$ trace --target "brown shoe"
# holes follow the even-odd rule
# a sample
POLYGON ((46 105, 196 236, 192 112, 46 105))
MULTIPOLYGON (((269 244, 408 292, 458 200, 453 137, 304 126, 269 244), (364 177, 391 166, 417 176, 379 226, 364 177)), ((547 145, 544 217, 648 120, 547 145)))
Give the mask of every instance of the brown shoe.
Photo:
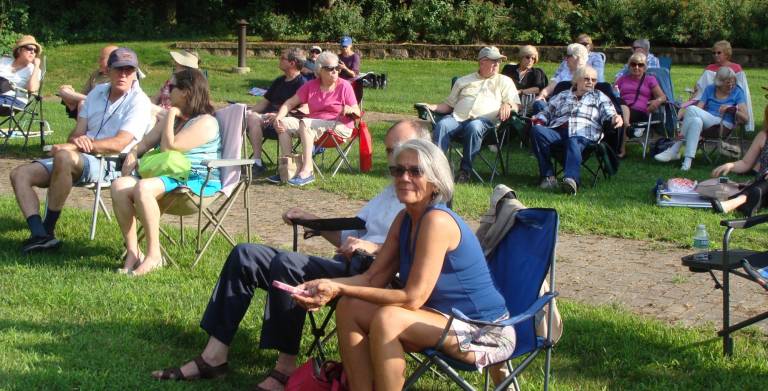
POLYGON ((153 374, 153 377, 159 380, 174 380, 179 381, 184 380, 211 379, 223 376, 228 372, 228 363, 224 363, 218 366, 214 367, 205 362, 201 355, 193 359, 193 361, 196 365, 198 369, 198 373, 196 375, 186 376, 182 373, 180 367, 170 368, 166 368, 157 376, 153 374))

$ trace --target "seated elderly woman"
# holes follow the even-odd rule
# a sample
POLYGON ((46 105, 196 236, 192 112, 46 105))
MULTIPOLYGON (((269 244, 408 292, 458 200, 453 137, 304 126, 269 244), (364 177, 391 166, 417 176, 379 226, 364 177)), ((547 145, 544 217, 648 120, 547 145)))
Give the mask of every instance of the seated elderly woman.
POLYGON ((550 147, 555 144, 562 144, 565 151, 564 173, 561 189, 568 194, 576 194, 579 183, 582 153, 588 145, 598 142, 602 135, 602 123, 609 121, 617 128, 623 125, 622 117, 617 113, 611 100, 603 93, 594 89, 597 79, 596 71, 588 65, 577 70, 574 75, 575 88, 559 93, 549 101, 546 107, 533 118, 532 136, 534 153, 538 161, 542 189, 550 190, 558 186, 551 160, 550 147))
MULTIPOLYGON (((731 172, 742 173, 747 173, 756 168, 756 173, 754 181, 726 200, 711 199, 712 206, 715 211, 722 213, 726 213, 736 210, 747 216, 752 216, 760 209, 768 204, 768 141, 768 124, 764 124, 764 129, 756 135, 749 149, 742 159, 738 161, 726 163, 715 168, 711 174, 713 178, 727 175, 731 172)), ((768 113, 768 106, 765 111, 768 113)))
MULTIPOLYGON (((13 49, 13 58, 4 57, 0 58, 0 77, 5 79, 12 83, 14 87, 25 89, 30 92, 35 92, 39 89, 41 77, 41 71, 40 66, 41 60, 39 56, 42 52, 42 48, 32 35, 26 35, 18 39, 13 49)), ((0 95, 0 104, 4 105, 13 106, 19 109, 23 109, 27 103, 27 95, 19 93, 12 89, 0 95)))
MULTIPOLYGON (((371 267, 365 273, 346 278, 313 280, 298 286, 310 292, 309 296, 291 296, 300 304, 309 309, 316 309, 336 297, 341 297, 336 308, 337 333, 342 357, 351 390, 402 390, 406 365, 404 353, 435 346, 440 338, 452 308, 457 308, 471 318, 493 321, 509 317, 504 300, 495 287, 479 242, 465 222, 443 204, 453 195, 453 181, 448 161, 440 149, 427 140, 410 140, 394 150, 394 164, 390 169, 397 197, 405 206, 393 222, 386 239, 371 267), (403 288, 386 288, 398 272, 403 288)), ((442 348, 443 352, 457 359, 483 367, 506 358, 515 349, 514 327, 477 329, 465 323, 453 321, 451 333, 442 348), (491 336, 499 344, 492 347, 475 344, 480 335, 491 336)))
MULTIPOLYGON (((528 45, 520 47, 520 61, 516 64, 508 64, 503 67, 501 73, 511 78, 521 96, 531 95, 535 96, 549 83, 546 75, 542 69, 533 66, 538 62, 539 55, 537 50, 534 46, 528 45)), ((521 99, 521 102, 528 103, 528 99, 521 99)), ((525 108, 530 110, 530 107, 525 108)))
POLYGON ((730 67, 721 67, 716 73, 714 84, 706 87, 696 105, 690 106, 685 109, 681 132, 684 140, 679 140, 666 150, 654 156, 656 160, 666 162, 679 159, 679 152, 684 141, 686 146, 681 170, 688 171, 696 154, 700 136, 703 130, 718 125, 722 122, 725 127, 733 129, 736 122, 745 123, 748 119, 745 93, 736 83, 736 75, 730 67))
POLYGON ((558 83, 565 81, 571 81, 573 78, 573 74, 577 69, 587 65, 588 53, 587 48, 580 44, 576 43, 568 45, 564 62, 566 67, 561 67, 550 80, 549 84, 538 93, 534 105, 534 114, 543 109, 546 105, 544 101, 552 95, 558 83))
MULTIPOLYGON (((638 52, 630 56, 627 66, 630 72, 626 75, 619 77, 615 84, 620 96, 623 121, 626 130, 632 122, 644 121, 648 119, 648 114, 657 110, 666 100, 666 98, 656 78, 652 75, 646 74, 647 62, 647 58, 645 54, 638 52)), ((626 137, 624 137, 620 148, 619 157, 624 157, 626 153, 625 145, 626 137)))
MULTIPOLYGON (((292 150, 291 143, 291 136, 300 138, 302 146, 302 164, 295 176, 288 180, 288 184, 296 186, 303 186, 314 181, 312 154, 313 144, 327 129, 331 129, 335 134, 343 139, 349 138, 352 134, 354 125, 354 117, 359 117, 361 113, 351 84, 346 80, 339 78, 339 60, 336 54, 326 51, 318 55, 316 72, 317 78, 303 84, 293 96, 283 103, 274 119, 275 129, 278 134, 281 153, 288 153, 292 150), (286 117, 290 110, 301 104, 307 104, 309 112, 305 118, 286 117)), ((272 182, 279 183, 280 179, 278 174, 267 179, 272 182)))
MULTIPOLYGON (((575 42, 585 47, 588 53, 587 55, 586 64, 592 67, 596 70, 598 77, 598 82, 604 82, 605 55, 602 53, 592 51, 593 46, 591 37, 586 34, 581 34, 576 38, 575 42)), ((572 74, 573 71, 565 59, 561 62, 552 78, 560 78, 561 75, 568 74, 572 74)))
POLYGON ((205 160, 212 160, 220 157, 221 141, 218 122, 214 116, 207 81, 204 75, 197 69, 185 69, 174 74, 171 79, 171 106, 154 127, 128 155, 123 164, 123 176, 112 183, 111 190, 114 211, 123 236, 127 252, 125 258, 123 268, 117 271, 135 275, 143 275, 162 265, 159 237, 160 214, 158 200, 167 193, 181 186, 187 187, 196 194, 212 195, 221 189, 218 170, 214 170, 209 181, 205 182, 207 170, 201 163, 205 160), (142 178, 127 175, 137 166, 137 158, 157 145, 161 151, 181 151, 191 164, 191 172, 186 182, 166 176, 142 178), (147 240, 146 256, 141 255, 137 241, 136 222, 137 216, 144 228, 147 240))
POLYGON ((754 130, 754 121, 753 110, 749 88, 746 75, 741 66, 731 60, 733 50, 729 41, 723 40, 717 42, 713 45, 712 54, 715 62, 707 66, 695 85, 692 97, 692 101, 699 101, 706 87, 715 83, 715 77, 718 70, 722 67, 728 67, 735 73, 737 85, 744 91, 746 99, 746 107, 748 115, 748 120, 746 123, 746 129, 750 131, 754 130))

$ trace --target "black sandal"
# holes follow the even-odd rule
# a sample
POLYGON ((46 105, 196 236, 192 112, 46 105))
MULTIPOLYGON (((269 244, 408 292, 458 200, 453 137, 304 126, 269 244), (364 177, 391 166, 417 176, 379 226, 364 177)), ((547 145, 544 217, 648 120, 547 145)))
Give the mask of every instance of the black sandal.
MULTIPOLYGON (((259 382, 259 384, 268 378, 272 378, 282 385, 285 386, 289 380, 290 376, 278 371, 274 368, 266 377, 259 382)), ((257 384, 253 389, 255 391, 271 391, 261 387, 257 384)))
POLYGON ((725 213, 724 209, 721 203, 718 199, 714 198, 709 200, 710 201, 713 211, 714 212, 722 214, 725 213))
POLYGON ((193 361, 196 365, 198 369, 198 373, 196 375, 187 377, 183 375, 180 367, 169 368, 163 369, 158 380, 174 380, 179 381, 183 380, 212 379, 224 376, 228 371, 228 363, 224 363, 218 366, 214 367, 205 362, 201 355, 193 359, 193 361))

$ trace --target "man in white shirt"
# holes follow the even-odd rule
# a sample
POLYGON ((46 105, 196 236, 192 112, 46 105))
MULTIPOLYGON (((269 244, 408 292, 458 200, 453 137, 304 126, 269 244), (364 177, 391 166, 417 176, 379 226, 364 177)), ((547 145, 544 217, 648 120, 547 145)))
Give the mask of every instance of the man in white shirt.
POLYGON ((494 46, 483 48, 478 54, 479 66, 478 71, 458 79, 454 84, 450 94, 443 103, 436 105, 426 105, 430 110, 442 114, 447 114, 438 121, 433 130, 433 140, 444 152, 448 151, 451 140, 461 140, 463 144, 463 155, 460 165, 460 170, 456 178, 457 183, 468 182, 472 171, 472 162, 480 151, 485 134, 500 122, 508 119, 512 112, 516 112, 520 102, 517 90, 512 79, 499 73, 499 63, 507 58, 494 46))
MULTIPOLYGON (((279 281, 294 286, 313 279, 339 277, 361 273, 368 268, 370 260, 354 254, 358 249, 374 255, 383 243, 392 222, 403 207, 390 185, 359 212, 357 216, 365 220, 366 230, 361 232, 337 231, 322 232, 323 237, 336 246, 338 255, 332 259, 279 250, 263 245, 246 243, 238 245, 228 256, 201 322, 201 326, 210 336, 207 344, 199 358, 188 362, 182 366, 154 372, 153 377, 165 380, 177 380, 210 374, 212 369, 219 374, 227 369, 229 347, 240 324, 247 311, 256 288, 268 291, 259 342, 259 349, 273 349, 279 352, 275 367, 257 388, 262 389, 277 389, 297 368, 297 360, 305 316, 305 310, 296 304, 288 293, 272 287, 272 281, 279 281)), ((396 146, 411 139, 419 138, 428 139, 430 135, 415 121, 404 120, 397 123, 388 130, 385 140, 388 157, 396 146)), ((297 208, 292 208, 283 214, 287 223, 294 219, 318 219, 315 215, 297 208)))
POLYGON ((110 181, 121 174, 116 161, 109 162, 103 173, 99 171, 99 159, 93 154, 114 154, 127 152, 141 139, 151 126, 150 100, 139 86, 136 76, 138 61, 135 52, 127 48, 118 48, 111 53, 108 60, 110 83, 98 85, 88 94, 84 107, 79 113, 76 126, 70 135, 67 143, 53 145, 50 152, 51 158, 43 159, 16 167, 10 172, 11 181, 18 204, 30 228, 31 236, 22 245, 22 252, 27 253, 35 251, 58 248, 61 243, 54 235, 55 225, 73 185, 99 181, 110 181), (39 215, 39 200, 33 187, 48 188, 48 207, 44 222, 39 215))

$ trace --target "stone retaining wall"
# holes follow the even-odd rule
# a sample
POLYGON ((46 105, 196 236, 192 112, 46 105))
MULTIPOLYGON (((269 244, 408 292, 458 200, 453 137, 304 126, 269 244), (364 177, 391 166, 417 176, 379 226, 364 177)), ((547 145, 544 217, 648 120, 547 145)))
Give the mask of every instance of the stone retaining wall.
MULTIPOLYGON (((478 52, 483 45, 453 45, 405 44, 359 43, 354 47, 364 58, 389 59, 461 59, 470 60, 475 59, 478 52)), ((651 52, 658 56, 671 56, 673 64, 690 64, 701 65, 710 63, 712 59, 711 48, 686 48, 652 47, 651 52)), ((249 57, 269 58, 276 57, 282 48, 293 46, 308 48, 316 43, 290 42, 248 42, 246 46, 249 57)), ((208 52, 215 55, 237 55, 237 41, 229 42, 177 42, 174 47, 182 49, 191 49, 208 52)), ((733 61, 745 67, 768 67, 768 53, 762 50, 734 49, 733 61)), ((605 53, 609 63, 623 63, 629 58, 630 47, 598 47, 597 50, 605 53)), ((541 61, 561 61, 565 51, 565 46, 538 46, 541 61)), ((518 45, 499 45, 500 50, 513 61, 517 61, 518 45)), ((324 48, 337 48, 337 43, 326 43, 319 45, 324 48)))

